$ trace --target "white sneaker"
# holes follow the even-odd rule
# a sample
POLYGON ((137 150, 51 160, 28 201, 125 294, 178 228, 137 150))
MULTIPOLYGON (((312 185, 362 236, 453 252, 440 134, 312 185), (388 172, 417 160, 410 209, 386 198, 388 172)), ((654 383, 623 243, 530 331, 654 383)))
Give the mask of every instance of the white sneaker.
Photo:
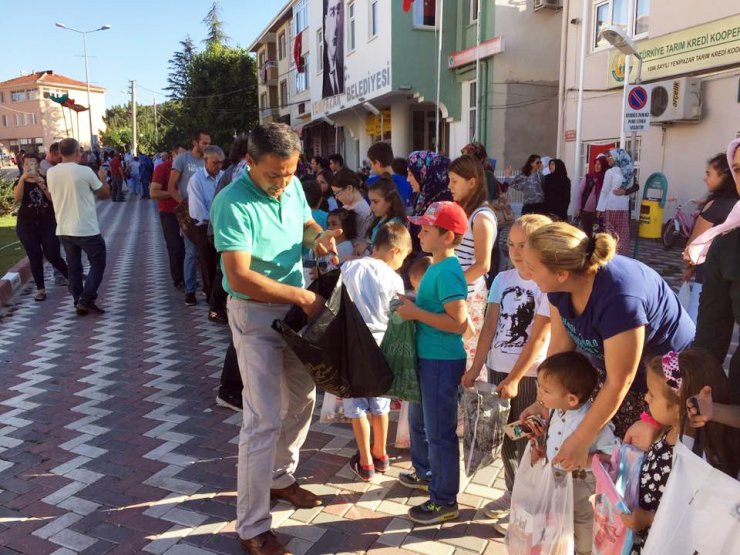
POLYGON ((493 529, 500 534, 505 536, 507 533, 509 521, 509 517, 508 515, 504 517, 493 523, 493 529))
POLYGON ((238 412, 242 412, 242 408, 233 404, 230 403, 224 399, 217 395, 216 400, 216 404, 219 406, 231 409, 238 412))
POLYGON ((509 516, 508 515, 510 511, 511 499, 511 492, 505 492, 502 496, 484 506, 483 511, 488 518, 495 519, 502 519, 509 516))

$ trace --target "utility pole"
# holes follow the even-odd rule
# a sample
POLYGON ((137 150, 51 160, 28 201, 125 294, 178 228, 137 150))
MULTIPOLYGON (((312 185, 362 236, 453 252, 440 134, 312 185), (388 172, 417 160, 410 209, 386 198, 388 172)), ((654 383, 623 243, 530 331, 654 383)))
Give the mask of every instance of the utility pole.
POLYGON ((156 98, 153 97, 153 111, 154 119, 155 143, 158 144, 158 122, 157 107, 156 98))
POLYGON ((136 94, 136 83, 135 79, 130 81, 131 93, 131 99, 132 129, 132 143, 131 147, 132 155, 136 156, 138 148, 137 141, 137 117, 136 94))

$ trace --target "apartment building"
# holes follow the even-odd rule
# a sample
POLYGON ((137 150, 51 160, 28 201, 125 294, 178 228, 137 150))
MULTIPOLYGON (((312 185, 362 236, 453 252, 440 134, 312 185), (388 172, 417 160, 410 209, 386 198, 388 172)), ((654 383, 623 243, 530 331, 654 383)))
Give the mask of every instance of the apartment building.
MULTIPOLYGON (((67 95, 78 104, 87 107, 87 96, 85 83, 54 72, 50 70, 35 72, 0 82, 0 150, 7 153, 21 151, 43 153, 49 144, 67 137, 76 137, 85 148, 89 148, 90 138, 89 118, 87 111, 77 112, 63 107, 50 99, 50 95, 67 95)), ((90 85, 90 93, 93 123, 93 127, 96 137, 105 127, 103 117, 105 110, 105 89, 96 85, 90 85)))
MULTIPOLYGON (((643 61, 640 78, 650 97, 650 129, 637 132, 636 161, 642 186, 648 176, 655 172, 662 172, 668 179, 668 195, 682 201, 706 196, 703 180, 706 159, 725 150, 728 142, 740 134, 740 5, 732 0, 697 2, 693 0, 564 0, 562 115, 558 137, 558 149, 572 174, 583 174, 588 162, 601 150, 620 143, 623 126, 625 55, 609 44, 599 32, 609 25, 616 25, 631 36, 643 61), (580 158, 575 160, 578 111, 579 72, 582 56, 584 65, 583 122, 582 130, 583 144, 580 158), (586 44, 581 42, 585 24, 586 44)), ((629 83, 635 83, 640 65, 631 60, 629 83)), ((676 203, 669 203, 664 215, 671 216, 676 203)), ((629 131, 625 136, 624 146, 629 150, 631 141, 629 131)))

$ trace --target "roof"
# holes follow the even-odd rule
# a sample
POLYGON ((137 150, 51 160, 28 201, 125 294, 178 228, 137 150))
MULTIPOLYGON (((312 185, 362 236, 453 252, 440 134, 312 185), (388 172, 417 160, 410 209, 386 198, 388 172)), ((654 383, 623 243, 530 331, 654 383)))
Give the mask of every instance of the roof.
MULTIPOLYGON (((76 80, 60 74, 56 74, 51 70, 38 71, 12 79, 0 82, 0 87, 27 85, 54 85, 86 89, 86 83, 81 81, 76 80)), ((96 85, 90 84, 91 91, 96 92, 106 92, 104 88, 96 85)))
POLYGON ((265 36, 268 33, 276 31, 278 26, 283 23, 286 19, 290 19, 292 16, 292 7, 296 0, 289 0, 286 4, 270 22, 250 46, 248 50, 251 52, 255 52, 258 46, 262 43, 265 36))

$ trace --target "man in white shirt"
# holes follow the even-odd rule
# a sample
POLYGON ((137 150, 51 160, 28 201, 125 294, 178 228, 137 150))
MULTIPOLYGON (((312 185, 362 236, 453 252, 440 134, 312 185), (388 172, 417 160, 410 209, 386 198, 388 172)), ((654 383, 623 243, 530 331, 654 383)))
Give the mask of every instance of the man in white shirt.
POLYGON ((67 138, 60 142, 59 149, 62 161, 47 171, 47 185, 53 202, 57 225, 56 232, 65 251, 69 272, 69 283, 77 314, 82 316, 91 312, 98 314, 106 312, 96 305, 97 291, 102 280, 106 264, 106 244, 100 232, 95 205, 95 199, 105 199, 110 197, 110 190, 105 181, 105 170, 101 168, 97 176, 90 168, 79 164, 81 153, 79 144, 75 139, 67 138), (90 268, 83 286, 81 254, 84 251, 90 263, 90 268))
POLYGON ((200 263, 204 289, 207 295, 210 307, 209 320, 226 322, 225 307, 219 306, 214 302, 214 288, 219 260, 218 254, 208 235, 208 226, 210 218, 210 210, 216 191, 217 186, 223 174, 222 168, 225 158, 224 152, 219 146, 209 145, 203 149, 204 166, 193 173, 187 184, 188 208, 189 214, 195 223, 193 233, 200 263))

